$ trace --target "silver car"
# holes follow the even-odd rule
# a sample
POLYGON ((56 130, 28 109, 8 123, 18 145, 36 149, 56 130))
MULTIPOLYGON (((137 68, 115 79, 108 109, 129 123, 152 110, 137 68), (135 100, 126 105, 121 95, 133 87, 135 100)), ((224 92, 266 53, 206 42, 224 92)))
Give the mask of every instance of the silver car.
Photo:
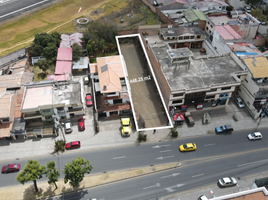
POLYGON ((71 133, 73 131, 72 128, 72 124, 70 120, 66 120, 64 124, 65 132, 66 133, 71 133))
POLYGON ((219 186, 224 187, 228 187, 237 185, 237 182, 235 178, 231 177, 225 177, 220 179, 219 178, 218 184, 219 182, 219 186))
POLYGON ((251 140, 258 140, 262 139, 262 134, 259 132, 255 132, 253 133, 248 135, 248 139, 251 140))
POLYGON ((242 99, 238 97, 238 98, 235 99, 235 101, 239 108, 241 108, 245 107, 244 103, 242 99))

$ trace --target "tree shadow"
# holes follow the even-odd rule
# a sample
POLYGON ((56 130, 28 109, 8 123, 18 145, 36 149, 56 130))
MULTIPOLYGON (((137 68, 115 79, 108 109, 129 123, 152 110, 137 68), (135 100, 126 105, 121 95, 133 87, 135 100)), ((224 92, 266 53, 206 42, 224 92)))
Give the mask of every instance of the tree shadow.
POLYGON ((61 197, 58 198, 59 200, 70 199, 74 197, 75 195, 75 199, 83 199, 86 194, 88 194, 88 190, 84 190, 85 188, 85 186, 84 186, 80 188, 79 187, 78 185, 77 187, 71 188, 66 189, 65 186, 62 190, 62 194, 61 197))
MULTIPOLYGON (((24 190, 23 197, 24 200, 28 200, 40 198, 44 196, 43 192, 44 192, 42 188, 37 188, 40 190, 37 192, 36 193, 35 188, 33 184, 30 185, 24 190)), ((52 189, 51 185, 48 189, 48 190, 52 190, 52 189)), ((47 190, 46 193, 48 193, 47 190)))

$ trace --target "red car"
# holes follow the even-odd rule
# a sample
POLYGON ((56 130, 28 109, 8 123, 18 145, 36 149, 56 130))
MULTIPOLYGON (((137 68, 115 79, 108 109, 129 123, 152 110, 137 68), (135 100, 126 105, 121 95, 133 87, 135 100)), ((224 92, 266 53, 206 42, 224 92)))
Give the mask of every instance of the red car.
POLYGON ((92 104, 92 98, 91 94, 86 94, 86 105, 88 106, 92 106, 93 102, 92 104))
POLYGON ((80 141, 74 141, 72 142, 66 143, 65 147, 67 151, 69 149, 80 148, 81 144, 80 141))
POLYGON ((5 166, 2 167, 2 173, 5 173, 16 172, 20 170, 20 164, 15 164, 17 163, 13 164, 9 164, 5 166))
POLYGON ((80 131, 84 131, 85 130, 85 126, 84 119, 82 119, 82 118, 78 120, 78 130, 80 131))

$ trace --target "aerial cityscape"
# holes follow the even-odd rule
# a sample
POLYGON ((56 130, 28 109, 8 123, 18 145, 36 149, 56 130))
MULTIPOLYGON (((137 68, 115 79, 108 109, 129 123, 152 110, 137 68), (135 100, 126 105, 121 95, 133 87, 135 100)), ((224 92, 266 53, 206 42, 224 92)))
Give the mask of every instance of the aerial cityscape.
POLYGON ((60 199, 71 200, 215 200, 261 200, 268 199, 268 136, 268 74, 268 2, 264 0, 110 0, 101 1, 90 0, 0 0, 0 149, 1 153, 0 198, 4 200, 60 199))

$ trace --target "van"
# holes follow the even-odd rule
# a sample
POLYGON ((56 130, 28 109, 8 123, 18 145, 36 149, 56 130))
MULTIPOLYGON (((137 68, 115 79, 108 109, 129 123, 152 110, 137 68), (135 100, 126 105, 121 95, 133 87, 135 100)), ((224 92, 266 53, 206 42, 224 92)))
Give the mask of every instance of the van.
POLYGON ((185 115, 185 120, 189 127, 190 126, 194 126, 195 124, 195 123, 190 113, 191 112, 185 112, 184 117, 185 115))
POLYGON ((89 84, 89 79, 86 75, 86 77, 84 77, 84 83, 85 85, 89 84))

